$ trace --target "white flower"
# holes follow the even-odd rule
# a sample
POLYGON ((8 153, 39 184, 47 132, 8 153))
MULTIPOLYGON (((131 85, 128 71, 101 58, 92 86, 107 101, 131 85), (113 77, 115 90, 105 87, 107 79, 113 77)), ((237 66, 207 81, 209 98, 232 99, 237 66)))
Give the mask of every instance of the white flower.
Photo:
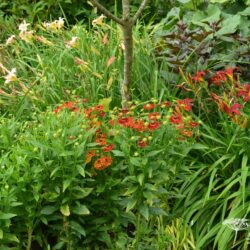
POLYGON ((59 19, 57 21, 57 28, 59 29, 63 28, 64 24, 64 18, 59 17, 59 19))
POLYGON ((249 226, 248 221, 248 219, 234 218, 230 218, 232 219, 228 219, 224 221, 223 222, 222 224, 227 226, 231 229, 237 231, 243 230, 247 230, 249 226))
POLYGON ((13 68, 12 70, 7 73, 9 74, 4 77, 5 79, 5 83, 8 83, 13 82, 17 80, 16 72, 16 68, 13 68))
POLYGON ((15 35, 11 35, 11 36, 7 38, 6 43, 6 45, 9 45, 13 43, 15 38, 15 35))
POLYGON ((92 23, 93 26, 100 25, 102 26, 103 24, 103 19, 107 17, 102 14, 101 16, 93 20, 92 23))
POLYGON ((78 43, 78 39, 80 38, 73 36, 75 37, 71 37, 73 38, 69 41, 65 41, 66 47, 69 48, 76 48, 79 44, 78 43))
POLYGON ((20 24, 18 29, 22 32, 20 33, 22 33, 26 32, 28 27, 28 26, 31 24, 27 23, 26 22, 24 19, 23 23, 20 24))
POLYGON ((33 31, 28 31, 24 32, 20 32, 19 37, 23 40, 27 42, 31 42, 33 38, 33 31))

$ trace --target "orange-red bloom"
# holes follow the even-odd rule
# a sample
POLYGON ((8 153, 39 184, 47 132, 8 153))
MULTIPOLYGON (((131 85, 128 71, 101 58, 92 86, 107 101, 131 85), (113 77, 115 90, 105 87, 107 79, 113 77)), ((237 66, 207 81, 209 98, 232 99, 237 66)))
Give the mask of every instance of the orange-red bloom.
POLYGON ((161 117, 160 113, 156 112, 152 112, 154 113, 149 113, 148 116, 149 119, 152 120, 159 120, 161 117))
POLYGON ((102 105, 97 105, 93 108, 97 111, 103 111, 104 110, 104 106, 102 105))
POLYGON ((108 156, 102 156, 101 158, 97 159, 94 163, 94 168, 98 170, 102 170, 106 168, 112 164, 112 158, 108 156))
POLYGON ((96 151, 94 150, 90 150, 87 154, 86 158, 85 163, 89 163, 96 154, 96 151))
POLYGON ((155 105, 153 103, 150 103, 146 104, 143 106, 144 110, 150 110, 154 109, 155 105))
POLYGON ((140 148, 143 148, 147 146, 148 145, 148 141, 139 140, 137 143, 140 148))
POLYGON ((194 133, 190 130, 184 129, 181 131, 181 134, 187 137, 191 137, 193 134, 194 133))
POLYGON ((183 110, 191 112, 192 110, 191 106, 191 102, 192 102, 194 101, 188 98, 181 100, 177 100, 177 102, 180 108, 183 110))
POLYGON ((108 152, 114 149, 115 145, 114 144, 110 144, 108 145, 104 147, 103 146, 103 150, 104 152, 108 152))
POLYGON ((107 144, 107 142, 105 138, 96 138, 95 142, 96 142, 101 146, 103 146, 107 144))
POLYGON ((179 113, 175 112, 170 118, 171 119, 169 119, 172 124, 178 124, 182 123, 182 115, 179 113))
POLYGON ((152 120, 152 122, 151 120, 148 126, 148 127, 151 132, 159 128, 160 126, 160 122, 152 120))

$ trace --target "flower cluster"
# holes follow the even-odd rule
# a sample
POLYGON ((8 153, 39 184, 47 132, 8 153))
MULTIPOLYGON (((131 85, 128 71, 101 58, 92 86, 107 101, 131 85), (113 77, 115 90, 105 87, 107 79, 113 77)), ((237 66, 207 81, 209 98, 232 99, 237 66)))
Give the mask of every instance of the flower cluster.
POLYGON ((242 128, 246 127, 247 119, 244 113, 244 108, 246 104, 250 99, 250 84, 244 84, 240 83, 239 78, 240 69, 237 67, 232 68, 228 67, 224 70, 220 70, 214 73, 210 71, 201 71, 197 72, 194 76, 185 76, 181 70, 181 73, 185 81, 183 84, 179 85, 179 87, 189 92, 194 93, 195 97, 199 97, 202 101, 202 105, 210 105, 210 106, 214 103, 216 104, 218 109, 227 115, 233 122, 239 124, 242 128))
POLYGON ((117 145, 116 136, 119 135, 126 135, 126 139, 130 140, 131 146, 135 151, 139 150, 143 150, 153 144, 156 136, 159 130, 164 129, 168 126, 173 127, 179 135, 178 139, 185 140, 193 136, 199 123, 192 119, 192 106, 193 100, 186 98, 187 99, 173 101, 172 103, 169 101, 160 102, 154 99, 147 103, 131 102, 128 109, 115 108, 110 110, 102 104, 98 104, 93 106, 88 104, 86 99, 65 102, 54 109, 54 114, 60 114, 63 110, 67 110, 82 115, 85 122, 85 129, 88 130, 93 129, 95 132, 93 137, 89 138, 91 147, 86 155, 85 162, 86 164, 90 164, 97 170, 103 170, 112 164, 113 150, 119 150, 121 145, 117 145))
POLYGON ((52 22, 44 22, 43 25, 47 30, 52 31, 54 32, 59 30, 63 28, 64 26, 64 18, 59 17, 59 19, 52 22))

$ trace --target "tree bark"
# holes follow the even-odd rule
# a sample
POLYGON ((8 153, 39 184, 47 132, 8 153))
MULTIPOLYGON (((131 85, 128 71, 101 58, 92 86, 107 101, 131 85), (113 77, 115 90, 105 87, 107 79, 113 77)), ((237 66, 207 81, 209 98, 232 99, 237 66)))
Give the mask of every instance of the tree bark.
POLYGON ((148 1, 149 0, 143 0, 135 15, 132 18, 130 15, 130 5, 129 0, 122 0, 123 15, 122 19, 115 16, 101 4, 96 0, 90 0, 92 4, 96 7, 104 14, 108 17, 113 20, 117 23, 121 25, 123 31, 124 53, 124 79, 121 85, 120 90, 121 88, 122 105, 123 109, 128 107, 128 101, 131 99, 130 90, 129 88, 132 80, 132 74, 133 52, 133 34, 132 30, 134 25, 140 16, 148 1))
POLYGON ((127 108, 128 104, 128 101, 131 100, 131 97, 129 89, 132 79, 132 74, 133 54, 133 43, 132 30, 133 26, 131 24, 129 20, 128 19, 128 24, 127 24, 122 27, 123 31, 124 47, 124 79, 122 84, 121 85, 122 108, 127 108))

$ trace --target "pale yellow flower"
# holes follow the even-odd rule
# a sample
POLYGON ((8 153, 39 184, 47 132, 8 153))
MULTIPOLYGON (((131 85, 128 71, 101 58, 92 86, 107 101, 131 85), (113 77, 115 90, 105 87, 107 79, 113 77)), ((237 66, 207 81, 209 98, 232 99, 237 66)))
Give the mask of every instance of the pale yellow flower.
POLYGON ((66 41, 63 43, 65 43, 67 48, 75 48, 79 46, 78 40, 79 38, 74 36, 70 41, 66 41))
POLYGON ((15 39, 15 35, 11 35, 11 36, 7 38, 6 43, 6 45, 9 45, 13 43, 15 39))
POLYGON ((33 32, 35 31, 28 31, 24 32, 20 32, 19 34, 19 37, 23 40, 27 42, 31 42, 33 38, 33 32))
POLYGON ((44 22, 42 25, 48 30, 53 31, 57 31, 63 28, 64 24, 64 18, 59 17, 59 19, 52 22, 44 22))
POLYGON ((107 17, 102 14, 101 16, 93 20, 92 23, 93 26, 99 25, 102 26, 103 24, 103 19, 107 17))
POLYGON ((60 18, 56 21, 57 23, 57 28, 59 29, 63 28, 64 24, 64 18, 58 17, 60 18))
POLYGON ((52 46, 53 44, 53 43, 44 37, 42 36, 36 36, 35 38, 37 41, 49 46, 52 46))
POLYGON ((13 68, 12 70, 7 73, 9 74, 4 77, 5 79, 5 83, 8 83, 17 81, 16 70, 16 68, 13 68))

